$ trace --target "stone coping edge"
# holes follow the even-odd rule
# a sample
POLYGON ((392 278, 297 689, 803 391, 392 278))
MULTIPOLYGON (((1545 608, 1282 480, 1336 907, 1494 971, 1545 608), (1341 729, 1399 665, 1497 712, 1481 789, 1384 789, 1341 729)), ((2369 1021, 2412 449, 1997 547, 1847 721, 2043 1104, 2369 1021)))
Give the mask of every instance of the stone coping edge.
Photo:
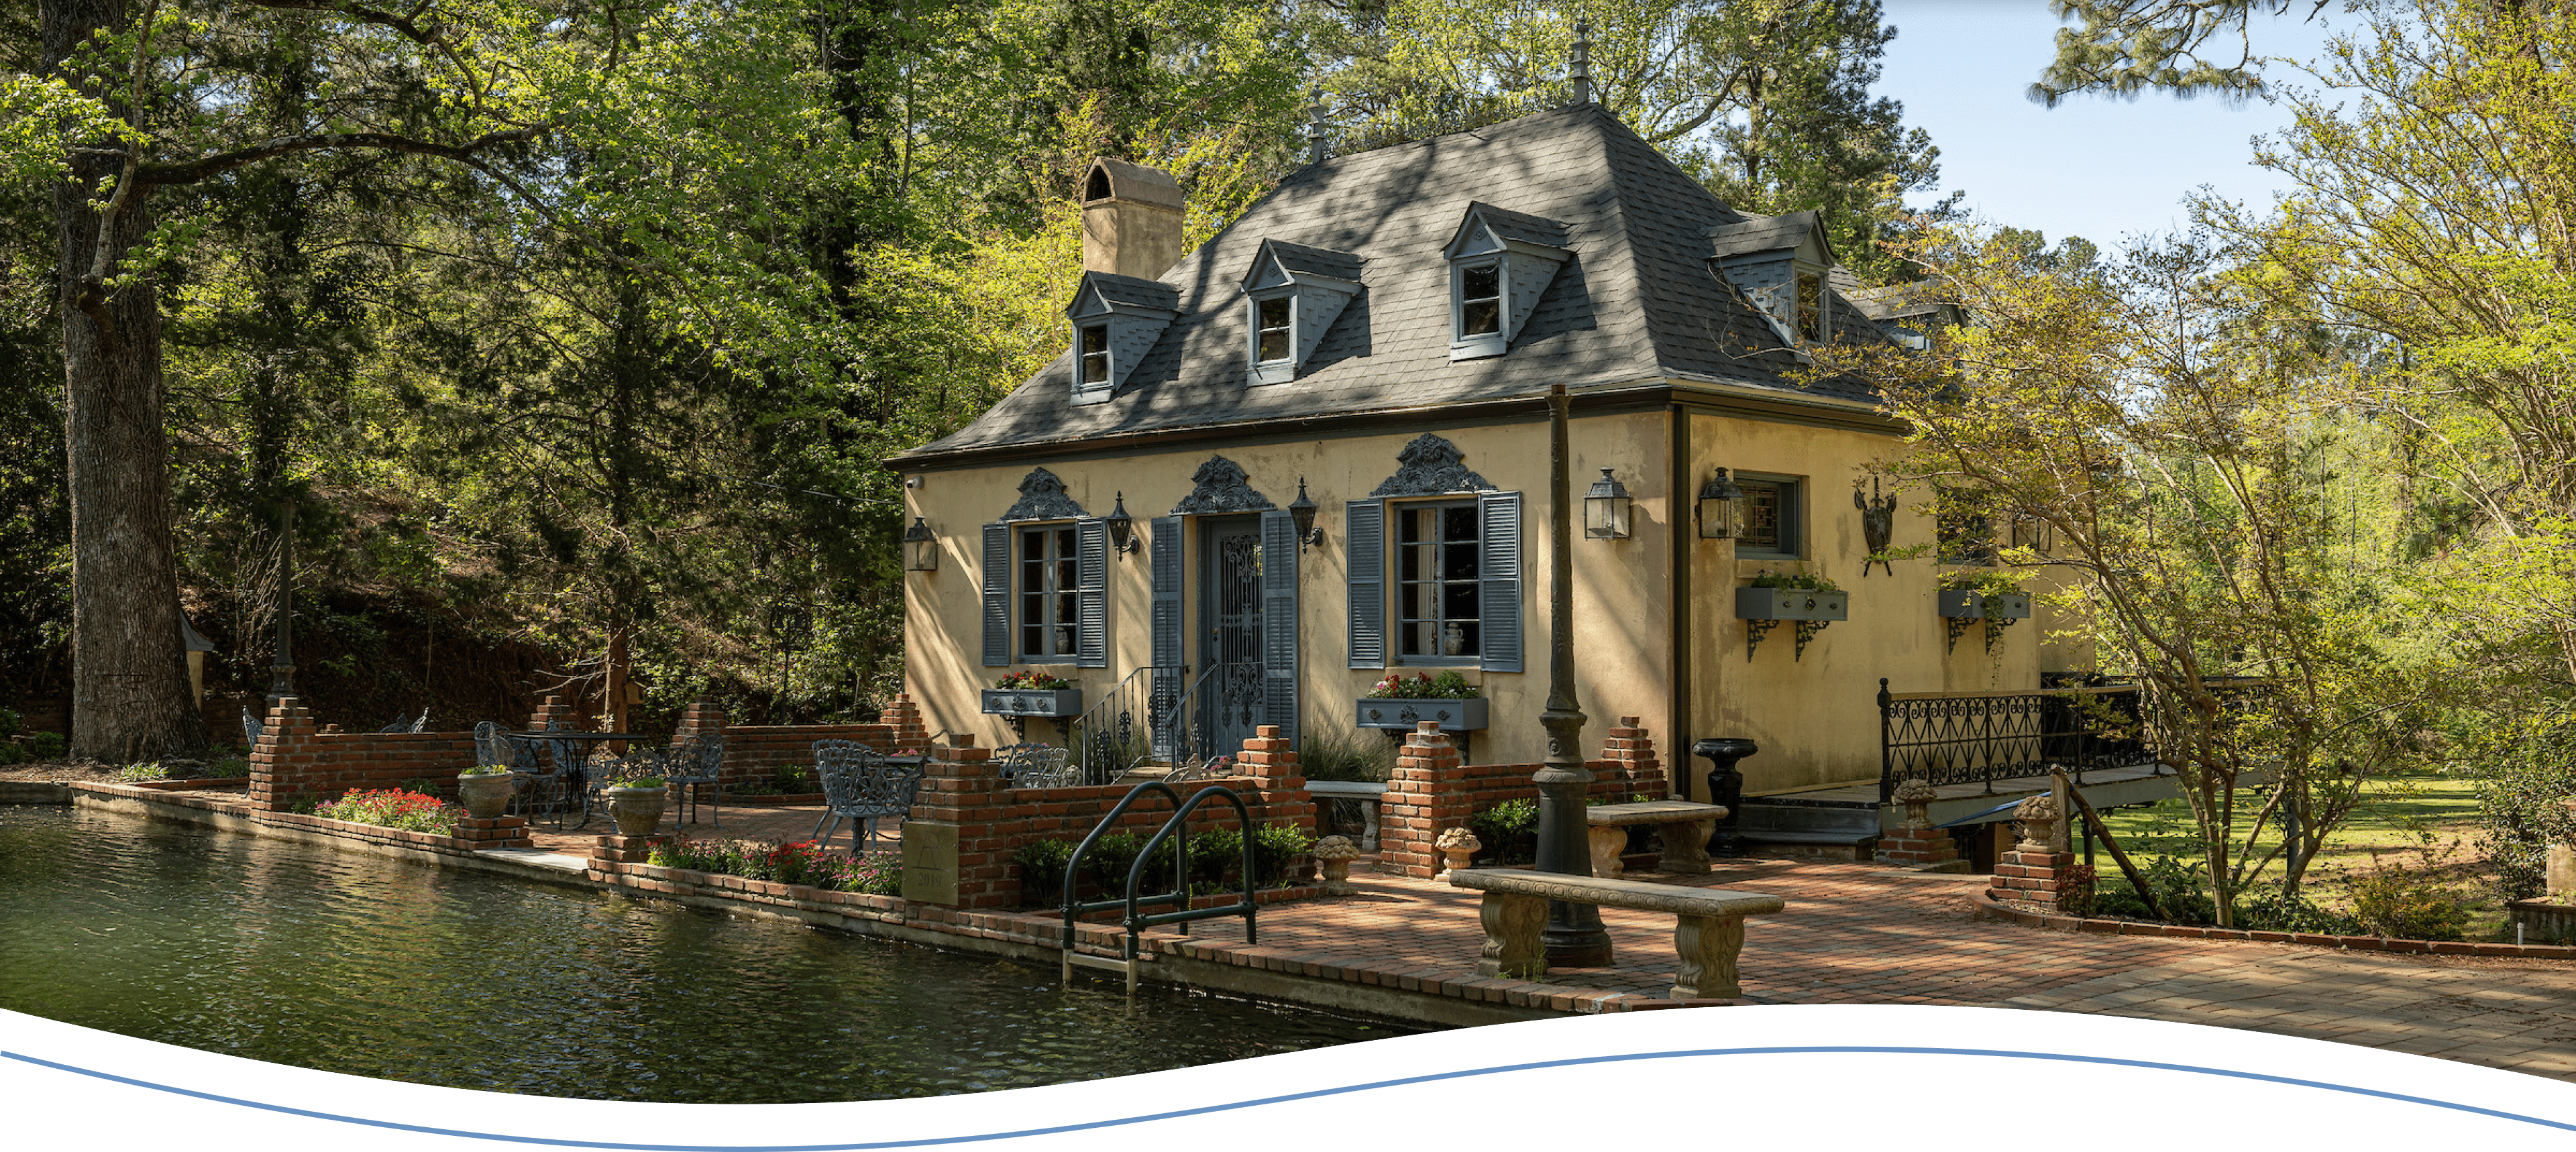
POLYGON ((147 799, 154 803, 201 809, 251 821, 256 826, 287 828, 348 840, 399 846, 443 855, 472 856, 480 848, 502 846, 493 842, 398 829, 298 813, 257 810, 238 803, 191 795, 184 790, 153 788, 145 784, 124 784, 97 782, 75 782, 70 785, 75 792, 135 799, 147 799))
POLYGON ((2157 936, 2162 938, 2280 943, 2401 954, 2576 960, 2576 947, 2562 946, 2413 940, 2396 938, 2167 925, 2039 913, 2009 906, 1980 892, 1970 895, 1979 912, 1992 918, 2044 930, 2130 936, 2157 936))

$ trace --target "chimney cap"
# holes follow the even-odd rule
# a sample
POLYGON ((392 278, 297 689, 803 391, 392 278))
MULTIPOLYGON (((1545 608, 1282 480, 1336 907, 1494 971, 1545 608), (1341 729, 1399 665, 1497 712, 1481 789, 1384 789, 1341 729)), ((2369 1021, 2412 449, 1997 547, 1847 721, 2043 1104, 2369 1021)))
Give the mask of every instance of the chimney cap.
POLYGON ((1082 199, 1085 206, 1111 200, 1157 205, 1178 211, 1185 207, 1185 199, 1176 178, 1161 170, 1110 157, 1096 157, 1085 180, 1082 199))

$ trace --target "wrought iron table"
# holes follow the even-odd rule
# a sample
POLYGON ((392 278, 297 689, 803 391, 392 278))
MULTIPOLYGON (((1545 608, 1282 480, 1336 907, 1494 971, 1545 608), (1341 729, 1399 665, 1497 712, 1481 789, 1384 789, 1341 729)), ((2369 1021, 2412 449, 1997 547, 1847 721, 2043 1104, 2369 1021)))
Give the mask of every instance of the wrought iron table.
POLYGON ((595 809, 605 802, 600 792, 606 777, 605 768, 595 772, 591 766, 600 745, 622 741, 644 745, 639 753, 659 754, 670 738, 647 733, 601 732, 561 729, 507 733, 510 739, 541 743, 547 746, 563 778, 564 798, 567 802, 577 788, 581 806, 581 820, 574 828, 586 827, 595 809))

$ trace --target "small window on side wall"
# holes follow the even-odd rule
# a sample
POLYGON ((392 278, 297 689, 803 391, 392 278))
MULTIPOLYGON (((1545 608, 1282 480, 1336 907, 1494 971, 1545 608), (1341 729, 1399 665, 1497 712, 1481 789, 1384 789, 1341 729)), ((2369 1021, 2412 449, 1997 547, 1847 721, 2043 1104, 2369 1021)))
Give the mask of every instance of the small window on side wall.
POLYGON ((1081 385, 1087 389, 1107 386, 1111 380, 1111 367, 1107 325, 1088 325, 1081 328, 1081 385))
POLYGON ((1273 363, 1290 360, 1294 354, 1292 338, 1292 299, 1285 297, 1258 300, 1258 362, 1273 363))
POLYGON ((1736 480, 1746 495, 1744 532, 1737 538, 1736 551, 1739 558, 1774 558, 1793 559, 1801 556, 1801 483, 1794 478, 1745 476, 1739 473, 1736 480))

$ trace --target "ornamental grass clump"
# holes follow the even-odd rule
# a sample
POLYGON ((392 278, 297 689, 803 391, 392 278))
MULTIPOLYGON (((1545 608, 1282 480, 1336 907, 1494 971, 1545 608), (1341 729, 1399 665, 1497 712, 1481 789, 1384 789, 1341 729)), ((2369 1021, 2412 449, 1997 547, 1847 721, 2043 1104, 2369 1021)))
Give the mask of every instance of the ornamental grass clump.
POLYGON ((459 818, 456 811, 445 807, 436 797, 413 791, 393 789, 363 791, 352 789, 339 800, 318 805, 313 813, 326 818, 403 830, 453 836, 459 818))

